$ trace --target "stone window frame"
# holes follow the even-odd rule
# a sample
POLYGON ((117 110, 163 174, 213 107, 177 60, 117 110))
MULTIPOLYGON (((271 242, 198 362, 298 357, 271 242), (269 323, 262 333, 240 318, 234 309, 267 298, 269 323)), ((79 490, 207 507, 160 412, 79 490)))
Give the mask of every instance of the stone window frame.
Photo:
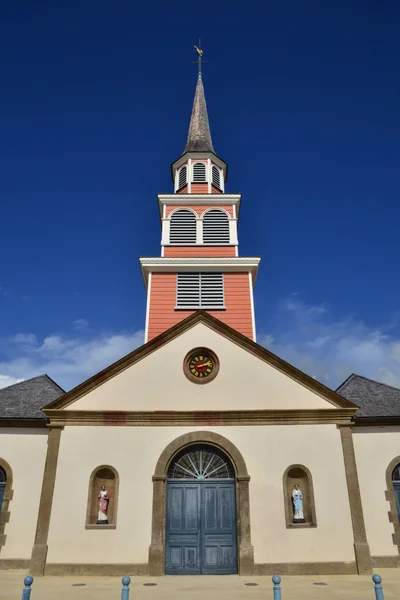
POLYGON ((399 555, 400 555, 400 518, 398 513, 395 495, 393 486, 392 481, 392 474, 396 466, 400 464, 400 456, 397 456, 390 462, 386 470, 386 484, 387 488, 385 491, 385 499, 389 502, 390 508, 388 515, 389 521, 393 524, 394 532, 392 535, 393 544, 397 546, 399 555))
POLYGON ((89 479, 88 493, 87 508, 86 512, 85 529, 94 530, 116 529, 117 525, 118 502, 119 488, 119 475, 116 469, 110 465, 103 464, 96 467, 92 472, 89 479), (114 475, 115 480, 114 489, 113 500, 112 523, 104 525, 94 523, 90 523, 90 519, 94 497, 97 492, 94 488, 96 474, 103 469, 109 469, 114 475))
POLYGON ((309 469, 305 466, 301 464, 293 464, 288 466, 283 475, 282 481, 283 483, 283 489, 285 513, 286 529, 316 528, 317 526, 314 492, 312 475, 309 469), (308 493, 310 505, 311 521, 303 523, 293 523, 293 516, 292 499, 288 489, 288 478, 289 472, 293 469, 299 469, 303 471, 307 479, 308 493))
POLYGON ((0 516, 0 553, 2 547, 5 546, 7 537, 4 532, 6 524, 9 522, 10 516, 9 505, 12 499, 14 494, 13 485, 13 475, 12 470, 8 462, 1 458, 0 459, 0 467, 5 471, 6 477, 6 482, 3 499, 1 507, 0 516))
POLYGON ((237 530, 238 575, 254 575, 254 551, 251 541, 249 488, 250 477, 243 457, 235 445, 229 440, 221 435, 208 431, 195 431, 179 436, 169 443, 159 457, 152 480, 153 486, 151 544, 149 548, 149 560, 148 564, 150 576, 163 576, 165 571, 166 498, 167 482, 167 473, 171 460, 186 447, 197 444, 206 444, 210 446, 214 446, 226 454, 233 465, 235 472, 237 530))

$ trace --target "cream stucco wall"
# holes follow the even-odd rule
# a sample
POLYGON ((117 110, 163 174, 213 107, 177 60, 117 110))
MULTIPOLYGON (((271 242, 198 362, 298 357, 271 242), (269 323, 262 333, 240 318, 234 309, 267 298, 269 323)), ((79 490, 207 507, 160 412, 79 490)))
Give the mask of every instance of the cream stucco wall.
MULTIPOLYGON (((48 563, 147 563, 150 543, 153 487, 152 478, 158 458, 166 446, 177 437, 190 431, 204 430, 204 427, 132 427, 68 426, 62 433, 49 538, 48 563), (117 526, 116 530, 85 530, 85 523, 89 477, 94 468, 102 464, 109 464, 118 471, 120 478, 117 526)), ((250 494, 252 539, 257 563, 292 562, 354 561, 352 529, 339 430, 334 425, 299 425, 297 426, 216 427, 207 428, 228 438, 242 453, 251 477, 250 494), (313 529, 286 530, 283 496, 282 476, 288 465, 301 463, 309 468, 313 477, 318 527, 313 529)))
POLYGON ((295 409, 302 408, 317 409, 332 408, 332 404, 308 389, 203 324, 197 324, 192 328, 75 402, 69 408, 76 410, 190 410, 263 409, 295 409), (216 378, 205 385, 193 385, 184 375, 182 367, 185 355, 192 349, 201 346, 211 347, 220 359, 220 371, 216 378))
POLYGON ((38 511, 47 449, 47 429, 0 428, 0 458, 4 459, 11 467, 13 475, 13 485, 14 495, 9 505, 10 517, 9 523, 6 524, 4 532, 7 537, 5 546, 0 549, 0 559, 30 559, 36 528, 38 511))
POLYGON ((398 556, 398 550, 392 539, 394 529, 388 518, 388 511, 390 511, 390 505, 385 496, 386 484, 386 471, 390 462, 400 455, 400 427, 362 427, 353 429, 353 434, 356 457, 366 530, 372 556, 398 556))

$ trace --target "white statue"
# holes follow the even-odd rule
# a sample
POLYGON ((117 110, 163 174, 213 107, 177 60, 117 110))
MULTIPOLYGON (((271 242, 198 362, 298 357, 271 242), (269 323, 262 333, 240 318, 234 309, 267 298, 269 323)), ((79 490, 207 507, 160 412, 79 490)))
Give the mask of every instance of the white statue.
POLYGON ((293 523, 303 523, 305 522, 303 510, 303 495, 300 489, 298 484, 295 484, 292 492, 292 496, 293 508, 294 514, 293 523))
POLYGON ((108 514, 109 496, 107 491, 105 485, 102 485, 98 497, 98 517, 97 524, 108 524, 108 514))

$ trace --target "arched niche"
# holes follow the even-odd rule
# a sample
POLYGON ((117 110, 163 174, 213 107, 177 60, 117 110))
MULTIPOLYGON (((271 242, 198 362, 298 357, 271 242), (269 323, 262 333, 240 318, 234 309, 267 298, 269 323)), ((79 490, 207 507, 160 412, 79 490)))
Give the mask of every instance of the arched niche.
POLYGON ((89 484, 87 509, 86 520, 86 529, 116 528, 118 502, 119 480, 118 472, 112 466, 106 465, 102 465, 95 468, 90 477, 89 484), (107 513, 108 519, 108 524, 98 524, 98 496, 103 485, 106 489, 109 497, 108 511, 107 513))
POLYGON ((13 476, 11 467, 4 459, 0 458, 0 484, 1 488, 0 493, 0 553, 1 551, 1 547, 5 545, 7 536, 4 534, 6 526, 10 518, 10 503, 13 498, 13 476))
POLYGON ((283 476, 283 487, 285 508, 286 528, 317 527, 315 505, 312 477, 310 472, 305 466, 296 464, 288 467, 283 476), (292 493, 296 485, 301 491, 303 498, 303 509, 304 521, 302 522, 295 519, 294 505, 292 498, 292 493))
POLYGON ((389 503, 390 507, 389 514, 389 519, 392 524, 394 529, 393 542, 397 547, 400 555, 400 493, 399 489, 400 479, 400 456, 396 456, 389 464, 386 470, 386 483, 387 487, 386 492, 386 499, 389 503))

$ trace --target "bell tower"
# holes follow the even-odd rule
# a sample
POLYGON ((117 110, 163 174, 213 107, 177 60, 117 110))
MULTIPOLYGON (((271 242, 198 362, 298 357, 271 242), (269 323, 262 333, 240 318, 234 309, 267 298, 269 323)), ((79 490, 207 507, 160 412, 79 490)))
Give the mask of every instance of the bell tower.
POLYGON ((227 175, 227 163, 216 154, 212 142, 201 71, 200 66, 186 145, 182 156, 172 163, 171 169, 174 193, 157 195, 162 228, 161 257, 140 257, 140 262, 147 292, 145 343, 162 333, 197 310, 205 310, 241 333, 256 341, 253 290, 260 261, 260 257, 239 257, 237 229, 242 194, 228 194, 225 190, 227 175))

